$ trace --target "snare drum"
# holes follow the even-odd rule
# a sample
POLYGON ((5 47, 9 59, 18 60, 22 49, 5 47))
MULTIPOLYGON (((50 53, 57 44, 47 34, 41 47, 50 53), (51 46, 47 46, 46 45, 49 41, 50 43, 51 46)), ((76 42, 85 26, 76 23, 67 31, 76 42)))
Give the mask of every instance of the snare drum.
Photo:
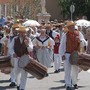
POLYGON ((37 61, 32 58, 28 55, 26 55, 26 54, 22 56, 18 62, 18 66, 21 68, 22 68, 29 73, 38 79, 42 79, 46 76, 47 72, 47 68, 41 64, 37 61))

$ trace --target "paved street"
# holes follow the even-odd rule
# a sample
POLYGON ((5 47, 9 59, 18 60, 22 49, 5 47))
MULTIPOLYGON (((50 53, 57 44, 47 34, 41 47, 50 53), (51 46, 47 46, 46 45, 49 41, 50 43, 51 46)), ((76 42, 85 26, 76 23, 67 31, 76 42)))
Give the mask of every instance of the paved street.
MULTIPOLYGON (((54 72, 54 68, 50 68, 49 71, 49 76, 44 78, 45 79, 39 80, 38 80, 29 74, 28 75, 27 79, 28 77, 26 88, 26 90, 65 90, 64 83, 65 85, 64 80, 64 76, 63 67, 61 72, 57 74, 53 73, 54 72)), ((77 90, 90 90, 90 70, 87 72, 83 72, 85 71, 80 72, 78 79, 78 81, 79 89, 77 90)), ((7 75, 0 73, 0 90, 16 90, 16 88, 10 88, 8 85, 11 83, 7 80, 9 79, 9 75, 7 75)))

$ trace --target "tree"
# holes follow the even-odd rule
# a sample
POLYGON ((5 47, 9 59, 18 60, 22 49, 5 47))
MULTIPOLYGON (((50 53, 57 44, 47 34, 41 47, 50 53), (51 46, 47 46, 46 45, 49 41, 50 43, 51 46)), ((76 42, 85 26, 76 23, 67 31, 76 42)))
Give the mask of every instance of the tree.
POLYGON ((87 6, 87 10, 86 15, 90 21, 90 0, 88 0, 87 6))
POLYGON ((39 2, 40 4, 40 0, 10 0, 8 4, 8 6, 7 10, 8 8, 7 12, 8 10, 8 15, 13 16, 15 16, 20 15, 26 17, 27 18, 34 19, 38 18, 36 16, 39 11, 40 13, 40 6, 39 2))
POLYGON ((61 11, 63 15, 64 19, 67 15, 69 19, 70 17, 70 6, 72 3, 75 7, 74 18, 76 17, 80 17, 84 15, 87 15, 88 17, 88 13, 90 16, 90 11, 87 9, 90 8, 90 0, 57 0, 59 1, 59 5, 61 9, 61 11))
POLYGON ((70 13, 69 9, 71 1, 67 0, 59 0, 59 4, 61 9, 61 14, 62 12, 63 18, 64 18, 70 15, 70 13))

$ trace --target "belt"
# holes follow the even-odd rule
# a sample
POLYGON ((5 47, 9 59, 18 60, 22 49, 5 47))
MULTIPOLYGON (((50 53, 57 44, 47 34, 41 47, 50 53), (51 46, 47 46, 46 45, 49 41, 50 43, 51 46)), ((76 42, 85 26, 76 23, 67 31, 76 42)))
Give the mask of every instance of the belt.
POLYGON ((64 52, 70 54, 72 53, 70 52, 64 52))

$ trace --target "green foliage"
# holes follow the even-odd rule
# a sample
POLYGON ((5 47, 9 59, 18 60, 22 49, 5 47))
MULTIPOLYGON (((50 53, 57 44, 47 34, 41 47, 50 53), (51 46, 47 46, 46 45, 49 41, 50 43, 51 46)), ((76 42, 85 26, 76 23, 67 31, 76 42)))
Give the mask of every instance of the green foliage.
POLYGON ((65 16, 70 14, 69 8, 70 6, 71 1, 67 0, 59 0, 59 4, 61 9, 61 11, 63 15, 64 18, 65 16))
POLYGON ((89 16, 90 14, 90 9, 89 11, 90 5, 90 0, 58 0, 60 8, 61 8, 61 11, 63 15, 63 17, 68 16, 69 19, 70 17, 70 8, 71 4, 74 4, 75 8, 74 17, 77 17, 85 15, 89 16), (87 1, 88 1, 88 2, 87 3, 87 1))

